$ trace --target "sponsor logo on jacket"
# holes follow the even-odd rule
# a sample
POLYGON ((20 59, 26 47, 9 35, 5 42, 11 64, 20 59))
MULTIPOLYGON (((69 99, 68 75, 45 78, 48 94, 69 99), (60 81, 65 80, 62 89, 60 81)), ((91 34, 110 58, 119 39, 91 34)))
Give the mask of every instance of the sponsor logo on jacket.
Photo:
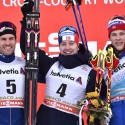
POLYGON ((119 64, 117 68, 112 72, 115 73, 121 70, 125 67, 125 63, 121 64, 119 64))
POLYGON ((12 69, 4 70, 0 69, 0 74, 24 74, 24 69, 22 68, 20 68, 20 71, 16 70, 13 68, 12 69))
POLYGON ((52 70, 50 74, 51 75, 59 77, 66 78, 74 81, 75 78, 72 76, 70 75, 72 74, 62 74, 59 72, 55 72, 52 70))

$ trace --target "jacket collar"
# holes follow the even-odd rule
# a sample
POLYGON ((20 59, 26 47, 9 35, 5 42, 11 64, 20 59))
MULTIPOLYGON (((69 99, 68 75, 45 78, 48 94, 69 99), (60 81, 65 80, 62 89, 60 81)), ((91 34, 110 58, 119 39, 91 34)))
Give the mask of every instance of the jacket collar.
POLYGON ((4 55, 0 53, 0 61, 7 63, 8 63, 12 62, 15 58, 15 57, 14 53, 10 55, 4 55))

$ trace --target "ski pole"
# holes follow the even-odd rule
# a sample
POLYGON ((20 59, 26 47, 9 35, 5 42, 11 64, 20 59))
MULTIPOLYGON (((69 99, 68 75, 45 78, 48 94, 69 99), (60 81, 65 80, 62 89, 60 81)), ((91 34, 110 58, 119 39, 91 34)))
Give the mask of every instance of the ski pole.
POLYGON ((78 29, 80 35, 81 41, 84 47, 88 50, 88 48, 86 36, 83 23, 81 14, 79 5, 81 4, 81 0, 67 0, 65 8, 66 8, 67 11, 71 6, 75 17, 75 18, 78 29), (76 9, 74 5, 78 6, 77 7, 77 11, 76 13, 76 9))

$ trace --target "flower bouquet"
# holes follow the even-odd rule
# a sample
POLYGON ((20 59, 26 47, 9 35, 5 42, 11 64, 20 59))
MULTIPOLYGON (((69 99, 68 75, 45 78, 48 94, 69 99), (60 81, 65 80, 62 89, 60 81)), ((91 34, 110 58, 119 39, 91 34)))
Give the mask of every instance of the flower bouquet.
POLYGON ((78 105, 83 107, 83 109, 82 109, 86 114, 89 118, 89 125, 97 125, 94 123, 94 119, 95 119, 97 118, 100 122, 100 124, 104 124, 105 122, 105 116, 107 115, 108 111, 106 107, 106 102, 102 101, 99 96, 99 93, 95 92, 89 92, 88 94, 87 92, 85 99, 82 100, 77 103, 78 105))

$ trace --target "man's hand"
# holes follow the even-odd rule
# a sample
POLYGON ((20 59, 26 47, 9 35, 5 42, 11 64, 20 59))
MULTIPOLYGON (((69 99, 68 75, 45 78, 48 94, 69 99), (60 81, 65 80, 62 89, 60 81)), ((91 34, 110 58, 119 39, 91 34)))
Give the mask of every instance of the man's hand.
POLYGON ((22 13, 24 17, 25 17, 27 13, 29 13, 33 11, 33 7, 34 3, 32 0, 25 0, 22 7, 21 8, 22 13))

